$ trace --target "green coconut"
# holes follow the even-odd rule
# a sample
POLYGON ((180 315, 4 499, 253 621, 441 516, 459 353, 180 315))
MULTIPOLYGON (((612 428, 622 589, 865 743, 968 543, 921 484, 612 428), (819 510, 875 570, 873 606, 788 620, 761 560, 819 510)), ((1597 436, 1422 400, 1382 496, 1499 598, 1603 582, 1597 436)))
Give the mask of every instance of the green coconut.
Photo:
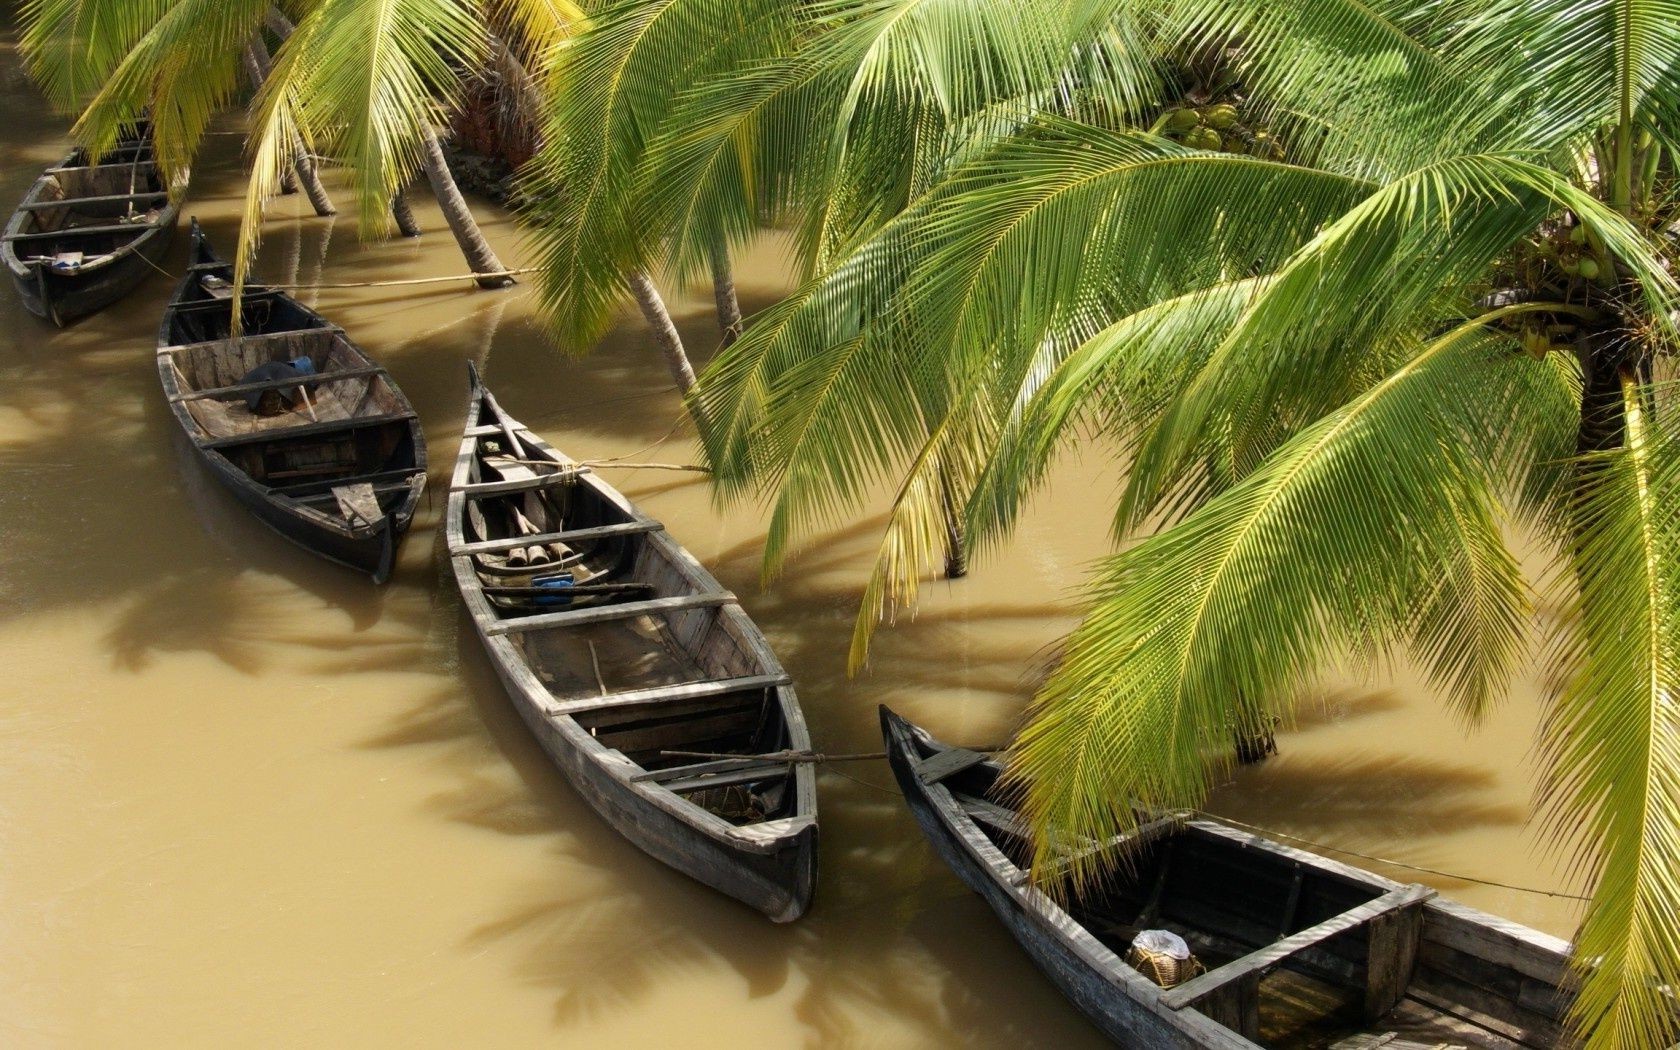
POLYGON ((1569 240, 1578 245, 1587 243, 1587 235, 1586 228, 1581 225, 1576 225, 1571 228, 1569 234, 1569 240))
POLYGON ((1181 108, 1169 112, 1167 120, 1167 128, 1174 131, 1184 132, 1196 127, 1200 122, 1200 117, 1196 110, 1187 108, 1181 108))
POLYGON ((1239 114, 1236 107, 1228 103, 1222 103, 1207 108, 1203 112, 1203 118, 1208 125, 1216 129, 1224 130, 1236 123, 1239 114))
POLYGON ((1589 280, 1597 278, 1600 272, 1599 262, 1591 256, 1583 256, 1576 264, 1576 273, 1580 276, 1589 280))

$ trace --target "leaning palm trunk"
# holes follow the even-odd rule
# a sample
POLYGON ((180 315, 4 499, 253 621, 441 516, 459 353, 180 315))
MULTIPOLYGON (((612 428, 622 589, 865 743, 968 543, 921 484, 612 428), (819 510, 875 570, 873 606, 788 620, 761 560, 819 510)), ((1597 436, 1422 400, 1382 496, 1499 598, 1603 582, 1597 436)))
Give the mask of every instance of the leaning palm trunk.
POLYGON ((483 235, 450 171, 440 142, 430 126, 422 129, 422 166, 441 208, 445 220, 478 280, 480 287, 488 289, 504 287, 515 283, 483 235))
MULTIPOLYGON (((321 181, 315 163, 300 138, 293 137, 293 170, 286 173, 283 185, 288 183, 293 190, 301 185, 318 216, 335 215, 336 210, 321 181)), ((244 61, 253 89, 259 89, 268 76, 272 60, 259 33, 247 43, 244 50, 244 61)))
POLYGON ((945 574, 946 579, 958 579, 968 575, 968 566, 965 534, 957 508, 949 474, 943 471, 940 476, 941 494, 941 505, 946 535, 945 574))
POLYGON ((422 231, 403 192, 399 192, 392 198, 392 214, 400 235, 406 238, 415 238, 421 236, 422 231))
POLYGON ((718 323, 721 334, 721 348, 727 348, 740 337, 743 322, 727 246, 720 240, 713 242, 711 253, 711 268, 718 323))
POLYGON ((655 340, 665 358, 667 366, 680 393, 687 396, 696 383, 695 373, 685 351, 681 338, 662 298, 647 275, 639 270, 627 275, 631 290, 645 319, 653 331, 655 340))

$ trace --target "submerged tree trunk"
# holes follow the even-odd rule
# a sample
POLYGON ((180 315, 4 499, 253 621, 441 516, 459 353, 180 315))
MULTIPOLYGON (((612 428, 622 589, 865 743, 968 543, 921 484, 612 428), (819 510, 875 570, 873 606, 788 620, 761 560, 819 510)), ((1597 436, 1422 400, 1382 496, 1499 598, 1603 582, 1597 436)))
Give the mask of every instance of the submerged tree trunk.
POLYGON ((496 275, 479 277, 478 284, 485 289, 505 287, 515 283, 483 235, 448 167, 441 144, 433 130, 427 126, 422 128, 422 166, 440 206, 445 220, 474 273, 496 275))
POLYGON ((1240 764, 1256 764, 1277 753, 1276 733, 1277 719, 1266 713, 1249 697, 1239 694, 1236 699, 1236 720, 1232 726, 1234 750, 1240 764))
POLYGON ((421 236, 422 231, 403 192, 399 191, 392 199, 392 212, 396 226, 401 236, 408 238, 416 238, 421 236))
POLYGON ((712 243, 711 250, 711 268, 718 323, 721 334, 721 346, 726 349, 738 339, 742 331, 742 318, 727 245, 720 238, 712 243))
POLYGON ((949 475, 942 470, 940 474, 941 503, 946 535, 946 548, 944 574, 946 579, 960 579, 968 574, 968 565, 965 534, 952 489, 949 475))
POLYGON ((628 275, 629 284, 639 307, 653 334, 679 392, 686 397, 696 383, 696 376, 685 350, 680 336, 665 304, 649 277, 644 272, 634 271, 628 275))

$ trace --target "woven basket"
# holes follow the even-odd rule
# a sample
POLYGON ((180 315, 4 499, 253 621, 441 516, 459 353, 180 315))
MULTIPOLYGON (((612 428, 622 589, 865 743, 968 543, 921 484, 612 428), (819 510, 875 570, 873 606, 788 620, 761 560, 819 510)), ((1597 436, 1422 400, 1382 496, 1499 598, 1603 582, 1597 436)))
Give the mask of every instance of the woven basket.
POLYGON ((1205 967, 1193 956, 1187 959, 1177 959, 1167 954, 1156 952, 1134 945, 1124 958, 1127 963, 1163 988, 1171 988, 1205 972, 1205 967))

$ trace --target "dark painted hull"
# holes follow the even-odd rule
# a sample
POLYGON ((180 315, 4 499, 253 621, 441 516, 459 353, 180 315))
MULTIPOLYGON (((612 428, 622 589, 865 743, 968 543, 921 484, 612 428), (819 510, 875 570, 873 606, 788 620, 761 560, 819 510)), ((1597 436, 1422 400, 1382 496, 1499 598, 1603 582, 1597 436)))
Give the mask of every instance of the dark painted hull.
POLYGON ((25 308, 36 316, 63 326, 99 311, 123 298, 149 277, 164 270, 163 263, 174 241, 178 217, 178 207, 171 205, 163 221, 142 235, 135 244, 104 266, 77 274, 59 274, 42 267, 17 265, 8 257, 8 270, 25 308))
MULTIPOLYGON (((385 514, 374 525, 353 528, 307 508, 249 476, 216 450, 205 446, 190 414, 176 398, 181 392, 177 373, 160 359, 159 379, 177 422, 209 472, 266 525, 291 542, 322 558, 370 575, 377 585, 389 580, 398 548, 412 522, 426 483, 427 461, 423 430, 417 417, 408 420, 409 448, 413 449, 411 463, 387 469, 411 471, 408 490, 398 499, 380 501, 385 514)), ((188 271, 164 315, 157 339, 159 347, 169 346, 173 315, 187 285, 196 277, 194 266, 202 267, 216 261, 194 219, 188 271)), ((330 326, 323 318, 287 297, 297 310, 322 327, 330 326)), ((400 393, 387 374, 382 373, 400 399, 400 393)), ((285 431, 274 431, 275 437, 284 437, 285 431)))
POLYGON ((376 585, 386 582, 390 576, 398 547, 410 526, 424 487, 424 466, 416 467, 419 476, 400 508, 387 514, 373 527, 347 531, 298 509, 292 502, 255 483, 216 452, 194 446, 210 473, 263 523, 284 538, 315 555, 371 576, 376 585))

